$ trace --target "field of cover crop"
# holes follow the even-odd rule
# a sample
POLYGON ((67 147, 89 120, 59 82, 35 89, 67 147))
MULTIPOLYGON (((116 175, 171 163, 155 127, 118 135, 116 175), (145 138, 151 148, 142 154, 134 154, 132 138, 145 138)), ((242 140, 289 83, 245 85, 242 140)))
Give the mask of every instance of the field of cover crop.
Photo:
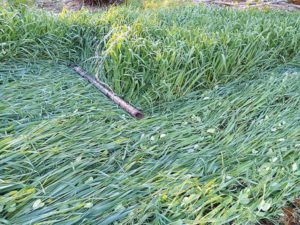
POLYGON ((2 6, 0 10, 0 217, 0 224, 285 224, 297 219, 300 176, 300 13, 249 9, 244 11, 199 5, 189 5, 154 7, 134 7, 129 5, 92 13, 87 11, 71 12, 64 10, 58 15, 25 7, 13 8, 2 6), (106 98, 94 87, 84 80, 67 66, 71 63, 75 63, 97 77, 130 103, 142 109, 145 114, 145 120, 134 120, 106 98))

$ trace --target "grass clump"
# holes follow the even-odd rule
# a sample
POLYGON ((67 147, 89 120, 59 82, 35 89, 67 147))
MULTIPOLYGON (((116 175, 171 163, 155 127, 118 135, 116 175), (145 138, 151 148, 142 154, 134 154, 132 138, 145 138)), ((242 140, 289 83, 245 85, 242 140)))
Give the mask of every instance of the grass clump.
POLYGON ((91 14, 85 11, 77 13, 64 11, 58 16, 50 16, 46 14, 36 14, 30 10, 14 11, 3 9, 0 14, 3 32, 1 39, 3 44, 0 59, 23 57, 51 59, 79 63, 98 76, 119 94, 143 105, 171 100, 197 90, 202 90, 240 78, 272 68, 291 59, 299 52, 300 41, 300 35, 298 31, 300 27, 299 13, 275 12, 267 12, 254 10, 246 11, 240 11, 210 7, 188 6, 181 7, 165 7, 161 9, 147 9, 126 7, 114 8, 99 14, 91 14))
MULTIPOLYGON (((299 14, 287 16, 282 13, 274 14, 255 11, 239 12, 231 10, 223 10, 211 8, 196 7, 185 7, 187 8, 157 9, 153 11, 146 11, 132 23, 119 26, 108 42, 103 61, 105 67, 101 76, 107 79, 119 93, 127 93, 131 99, 136 97, 134 93, 143 94, 144 99, 157 100, 170 100, 194 91, 212 87, 218 84, 227 82, 250 74, 254 71, 259 72, 269 69, 293 57, 299 52, 300 40, 299 30, 300 26, 299 14)), ((102 69, 102 63, 98 68, 102 69)))

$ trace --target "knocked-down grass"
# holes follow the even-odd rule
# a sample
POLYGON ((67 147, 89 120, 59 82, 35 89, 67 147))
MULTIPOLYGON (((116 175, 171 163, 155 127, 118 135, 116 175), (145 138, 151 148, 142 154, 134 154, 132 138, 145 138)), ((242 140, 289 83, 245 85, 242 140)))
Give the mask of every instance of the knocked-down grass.
POLYGON ((268 74, 262 74, 255 80, 234 82, 200 94, 195 93, 165 105, 159 112, 148 110, 146 119, 137 121, 125 115, 98 92, 66 67, 54 65, 47 62, 35 64, 9 63, 1 64, 0 77, 0 223, 25 224, 126 224, 201 224, 209 223, 222 224, 233 222, 237 224, 254 224, 264 217, 278 224, 282 206, 300 195, 300 174, 299 170, 300 156, 300 91, 300 69, 287 68, 268 74))
POLYGON ((143 8, 121 7, 93 14, 85 11, 70 13, 64 10, 58 15, 51 15, 26 8, 0 8, 0 65, 0 223, 29 224, 196 224, 214 223, 254 224, 264 218, 275 222, 280 222, 281 208, 299 195, 300 101, 299 87, 300 83, 299 60, 294 62, 294 68, 287 68, 268 74, 262 72, 289 61, 298 54, 300 49, 299 14, 293 13, 262 11, 238 11, 209 7, 189 5, 183 7, 143 8), (147 118, 139 122, 129 117, 63 64, 76 63, 98 76, 118 93, 131 102, 146 109, 147 118), (16 62, 21 59, 28 62, 41 61, 29 64, 16 62))

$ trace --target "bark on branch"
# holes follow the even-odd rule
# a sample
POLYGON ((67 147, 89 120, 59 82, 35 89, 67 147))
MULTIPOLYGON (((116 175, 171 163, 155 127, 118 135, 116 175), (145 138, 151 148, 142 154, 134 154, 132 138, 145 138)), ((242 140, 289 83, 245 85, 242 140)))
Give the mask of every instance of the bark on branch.
POLYGON ((138 119, 140 119, 144 118, 144 114, 140 111, 135 108, 116 95, 113 91, 109 90, 102 84, 94 78, 86 73, 81 67, 72 65, 71 66, 75 72, 88 81, 92 84, 100 91, 106 96, 110 99, 121 108, 131 115, 132 116, 138 119))

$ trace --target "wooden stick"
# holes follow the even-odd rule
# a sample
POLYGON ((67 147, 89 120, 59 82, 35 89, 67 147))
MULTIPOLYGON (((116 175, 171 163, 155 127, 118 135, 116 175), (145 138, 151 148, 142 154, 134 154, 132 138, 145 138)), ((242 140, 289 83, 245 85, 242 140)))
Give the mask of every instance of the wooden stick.
POLYGON ((75 72, 95 86, 96 88, 120 107, 132 116, 138 119, 140 119, 144 118, 144 114, 140 111, 135 108, 116 95, 113 91, 107 89, 106 87, 91 76, 86 73, 81 67, 72 65, 69 67, 72 67, 75 72))

